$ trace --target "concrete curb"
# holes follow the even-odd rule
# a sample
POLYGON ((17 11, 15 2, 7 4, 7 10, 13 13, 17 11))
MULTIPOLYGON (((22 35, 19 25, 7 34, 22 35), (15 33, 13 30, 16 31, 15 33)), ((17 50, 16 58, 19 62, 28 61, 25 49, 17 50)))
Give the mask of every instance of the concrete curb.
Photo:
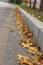
POLYGON ((34 39, 36 40, 38 44, 41 48, 42 52, 43 52, 43 23, 39 20, 32 16, 24 10, 21 8, 17 6, 18 9, 25 21, 25 22, 30 28, 33 32, 34 39))

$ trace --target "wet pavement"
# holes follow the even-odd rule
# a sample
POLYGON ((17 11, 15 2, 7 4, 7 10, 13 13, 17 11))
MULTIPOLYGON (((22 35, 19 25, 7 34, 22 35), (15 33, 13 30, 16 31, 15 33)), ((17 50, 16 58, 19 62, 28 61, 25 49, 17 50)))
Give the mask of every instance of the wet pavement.
POLYGON ((15 10, 12 8, 5 8, 1 7, 3 8, 0 7, 0 65, 18 65, 17 60, 18 62, 16 54, 19 53, 27 56, 32 57, 30 54, 26 53, 26 50, 22 48, 19 44, 19 42, 21 38, 20 33, 19 35, 18 30, 16 30, 10 31, 12 30, 12 26, 16 26, 15 21, 16 23, 15 16, 15 10))

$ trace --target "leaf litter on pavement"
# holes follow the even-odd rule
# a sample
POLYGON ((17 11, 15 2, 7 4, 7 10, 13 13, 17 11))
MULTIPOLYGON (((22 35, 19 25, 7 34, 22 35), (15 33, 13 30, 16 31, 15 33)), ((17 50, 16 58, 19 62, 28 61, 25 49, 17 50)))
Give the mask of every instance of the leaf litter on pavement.
POLYGON ((32 60, 28 57, 24 55, 18 54, 20 53, 17 54, 18 58, 18 64, 23 65, 43 65, 43 54, 40 50, 40 47, 38 46, 37 45, 36 41, 35 41, 32 39, 33 33, 30 29, 29 26, 26 25, 25 22, 17 8, 15 8, 16 17, 15 15, 16 22, 16 26, 17 25, 19 26, 17 27, 14 26, 14 30, 19 30, 19 34, 23 36, 24 37, 20 40, 19 44, 25 49, 26 47, 26 51, 32 55, 33 55, 33 60, 32 60))

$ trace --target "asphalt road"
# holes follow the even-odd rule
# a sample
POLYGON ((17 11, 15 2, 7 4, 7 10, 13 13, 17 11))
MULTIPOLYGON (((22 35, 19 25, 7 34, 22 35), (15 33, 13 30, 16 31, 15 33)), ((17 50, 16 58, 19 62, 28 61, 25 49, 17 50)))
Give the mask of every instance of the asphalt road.
POLYGON ((6 8, 0 7, 0 65, 18 65, 17 61, 19 61, 17 59, 19 58, 15 55, 18 53, 23 54, 21 55, 25 55, 29 57, 32 57, 30 54, 26 53, 26 50, 22 48, 19 44, 19 40, 21 39, 21 35, 17 32, 19 31, 17 30, 10 31, 12 30, 12 26, 16 26, 15 21, 16 23, 15 16, 15 10, 11 8, 6 7, 8 8, 4 7, 6 8))

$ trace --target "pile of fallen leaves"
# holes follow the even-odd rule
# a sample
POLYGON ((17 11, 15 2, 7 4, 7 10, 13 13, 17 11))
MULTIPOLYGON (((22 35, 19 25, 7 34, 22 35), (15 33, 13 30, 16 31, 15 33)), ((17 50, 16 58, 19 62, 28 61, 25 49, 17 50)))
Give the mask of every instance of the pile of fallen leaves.
POLYGON ((40 56, 32 58, 34 59, 32 60, 26 56, 25 56, 18 54, 16 55, 20 58, 18 58, 18 63, 21 65, 43 65, 43 54, 40 55, 40 56))
POLYGON ((43 53, 40 52, 40 47, 36 45, 38 44, 32 39, 33 34, 29 27, 26 25, 24 21, 19 12, 17 8, 15 9, 16 15, 16 24, 18 25, 17 28, 19 30, 19 34, 23 36, 19 43, 23 48, 26 48, 26 51, 31 54, 33 55, 33 61, 31 61, 31 59, 25 56, 23 56, 19 54, 16 55, 19 57, 18 61, 19 59, 18 63, 21 65, 23 64, 24 65, 43 65, 43 53))

